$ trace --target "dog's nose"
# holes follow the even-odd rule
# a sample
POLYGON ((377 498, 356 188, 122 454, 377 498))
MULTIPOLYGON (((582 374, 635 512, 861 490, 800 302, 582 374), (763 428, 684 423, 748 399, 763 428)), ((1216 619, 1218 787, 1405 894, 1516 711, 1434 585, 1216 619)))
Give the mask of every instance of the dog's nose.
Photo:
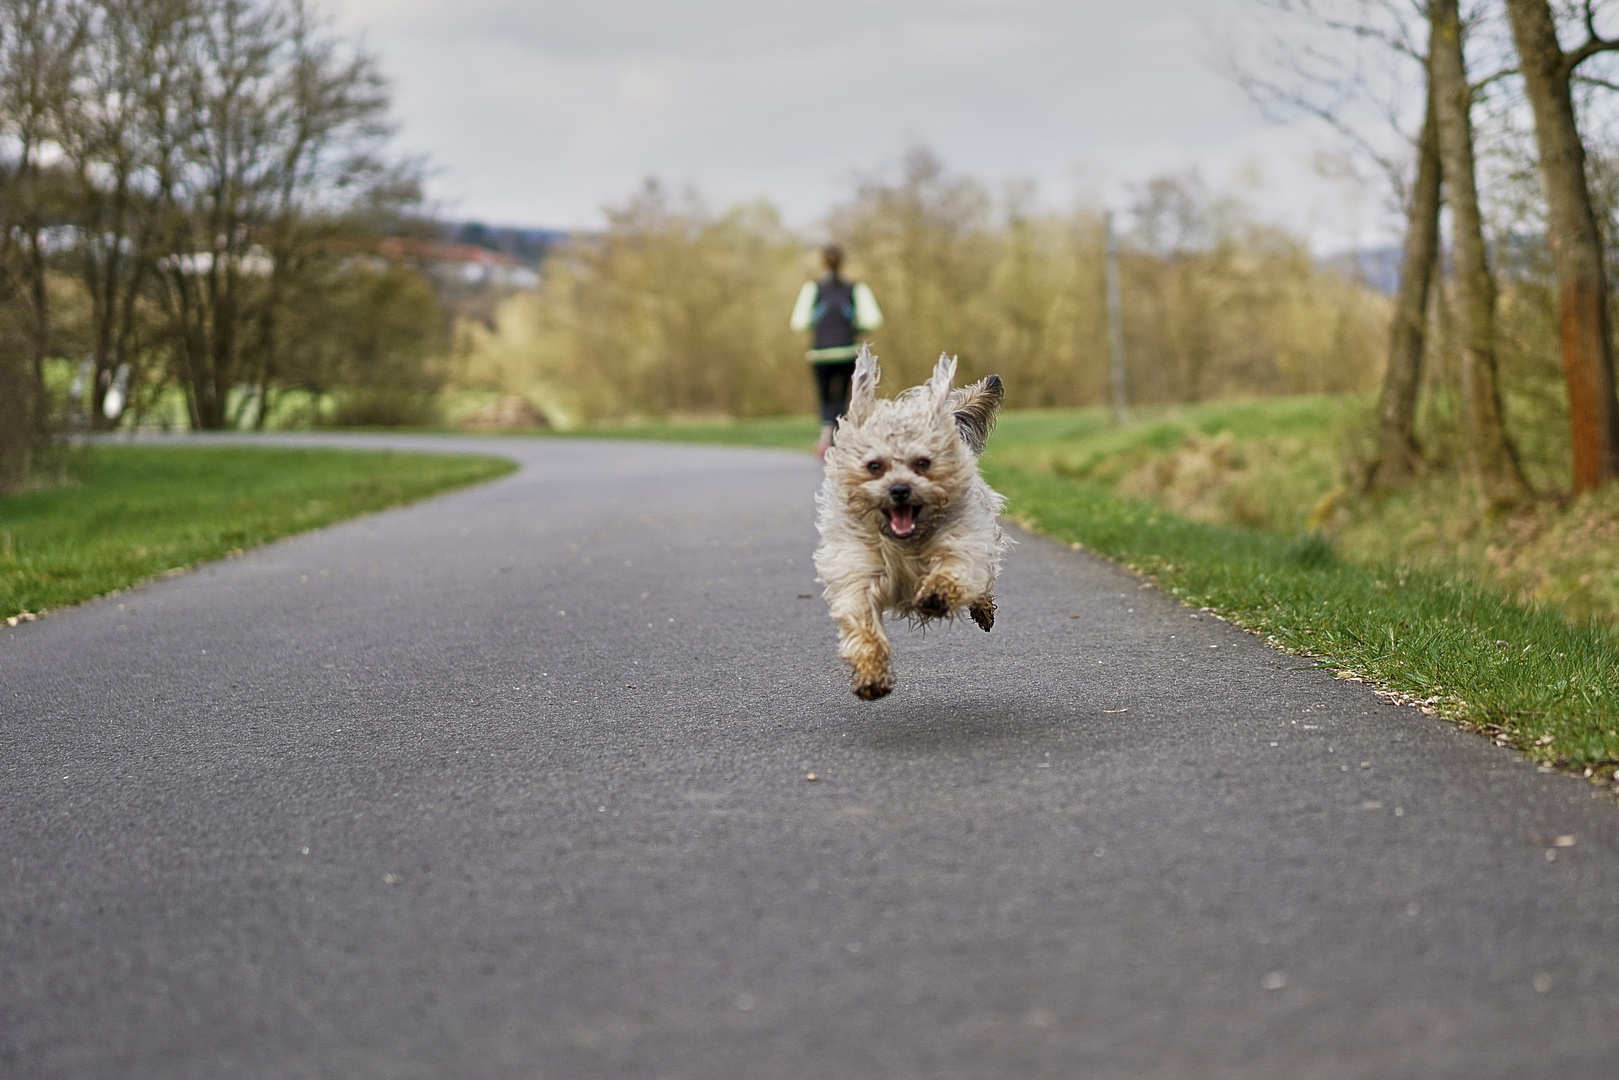
POLYGON ((889 494, 893 502, 903 504, 909 500, 911 493, 911 487, 907 484, 897 484, 890 487, 889 494))

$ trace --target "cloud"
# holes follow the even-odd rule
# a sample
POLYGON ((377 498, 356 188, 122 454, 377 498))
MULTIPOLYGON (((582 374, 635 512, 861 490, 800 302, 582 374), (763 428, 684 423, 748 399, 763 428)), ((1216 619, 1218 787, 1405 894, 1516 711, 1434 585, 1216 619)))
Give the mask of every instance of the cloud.
POLYGON ((1198 164, 1218 171, 1257 146, 1269 174, 1314 184, 1307 162, 1323 147, 1295 134, 1296 152, 1266 135, 1266 123, 1210 62, 1208 27, 1239 0, 820 0, 697 0, 693 2, 476 0, 327 0, 341 27, 362 34, 392 79, 404 148, 427 153, 440 168, 434 189, 464 215, 509 222, 585 226, 647 174, 695 185, 718 203, 764 195, 781 205, 790 221, 811 223, 847 190, 850 175, 896 162, 910 145, 929 144, 954 168, 987 178, 1032 176, 1051 201, 1066 202, 1073 194, 1076 162, 1105 173, 1104 194, 1149 171, 1198 164))

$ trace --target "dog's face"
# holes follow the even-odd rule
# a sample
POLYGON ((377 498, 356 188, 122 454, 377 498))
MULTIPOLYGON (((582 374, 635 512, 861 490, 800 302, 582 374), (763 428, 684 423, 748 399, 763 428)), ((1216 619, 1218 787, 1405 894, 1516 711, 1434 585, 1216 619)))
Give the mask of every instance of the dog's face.
POLYGON ((952 501, 962 495, 976 473, 974 456, 963 440, 949 397, 956 362, 942 357, 929 382, 906 391, 893 400, 877 400, 874 392, 879 373, 874 359, 863 353, 855 374, 849 411, 839 426, 834 447, 827 453, 826 466, 851 514, 874 523, 882 534, 899 542, 915 542, 930 534, 952 501))

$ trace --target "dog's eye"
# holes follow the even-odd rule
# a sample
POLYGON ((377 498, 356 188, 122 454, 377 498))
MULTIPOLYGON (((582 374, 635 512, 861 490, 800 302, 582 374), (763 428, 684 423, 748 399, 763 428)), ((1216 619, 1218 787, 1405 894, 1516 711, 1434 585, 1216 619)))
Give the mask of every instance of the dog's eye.
POLYGON ((920 473, 924 473, 931 467, 931 459, 923 457, 915 460, 913 464, 913 471, 920 473))
POLYGON ((872 460, 867 463, 868 471, 874 475, 880 474, 884 471, 884 467, 881 461, 877 460, 872 460))

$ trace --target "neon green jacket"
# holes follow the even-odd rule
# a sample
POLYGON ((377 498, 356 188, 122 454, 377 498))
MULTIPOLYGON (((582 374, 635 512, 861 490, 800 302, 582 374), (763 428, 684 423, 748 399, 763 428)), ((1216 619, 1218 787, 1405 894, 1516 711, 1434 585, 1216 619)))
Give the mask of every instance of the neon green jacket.
MULTIPOLYGON (((856 282, 853 286, 856 328, 865 333, 877 329, 883 324, 883 315, 871 290, 864 282, 856 282)), ((809 281, 801 287, 788 325, 794 332, 806 332, 812 329, 811 318, 817 295, 817 282, 809 281)), ((840 362, 854 359, 858 355, 859 345, 807 350, 806 358, 815 363, 840 362)))

